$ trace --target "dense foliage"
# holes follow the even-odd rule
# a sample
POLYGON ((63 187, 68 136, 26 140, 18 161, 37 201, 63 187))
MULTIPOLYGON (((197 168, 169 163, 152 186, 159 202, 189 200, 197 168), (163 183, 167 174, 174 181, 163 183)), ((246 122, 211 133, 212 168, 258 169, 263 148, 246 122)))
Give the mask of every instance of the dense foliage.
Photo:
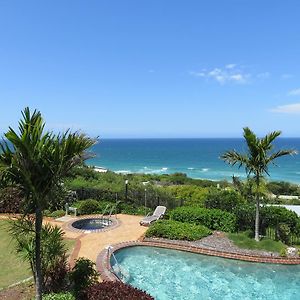
POLYGON ((88 259, 83 258, 79 258, 78 260, 77 258, 75 265, 72 270, 69 276, 72 284, 74 293, 75 293, 76 299, 79 299, 84 298, 84 291, 90 286, 96 283, 98 279, 99 274, 98 273, 95 269, 95 263, 88 259))
MULTIPOLYGON (((101 202, 98 201, 93 199, 86 199, 88 200, 81 201, 79 202, 78 207, 78 214, 85 215, 85 214, 90 215, 88 214, 100 213, 103 209, 104 211, 104 207, 101 207, 100 204, 101 202)), ((104 205, 106 205, 105 203, 104 205)))
POLYGON ((85 299, 92 300, 110 300, 114 299, 131 300, 153 300, 155 299, 143 291, 121 282, 102 282, 91 286, 86 290, 85 295, 85 299))
MULTIPOLYGON (((41 256, 42 276, 43 274, 42 281, 44 291, 50 291, 57 292, 67 286, 66 278, 68 271, 68 267, 65 243, 63 239, 63 232, 59 227, 48 224, 42 226, 41 237, 41 256)), ((10 221, 10 232, 16 241, 16 251, 24 261, 28 261, 28 262, 35 277, 35 243, 34 220, 30 217, 26 217, 10 221)))
POLYGON ((217 209, 209 209, 197 207, 191 207, 180 207, 173 210, 170 214, 170 218, 176 221, 192 223, 199 225, 203 225, 213 230, 218 230, 228 232, 232 232, 236 230, 236 218, 234 214, 217 209))
POLYGON ((198 240, 211 234, 213 232, 206 227, 202 225, 198 225, 180 222, 172 220, 162 220, 155 223, 148 229, 146 233, 146 237, 155 237, 171 239, 178 240, 190 240, 188 241, 198 240))
POLYGON ((181 204, 188 205, 196 205, 203 206, 205 200, 210 190, 206 187, 200 187, 196 185, 173 185, 167 187, 168 191, 177 199, 180 200, 181 204))
POLYGON ((65 293, 55 293, 47 294, 43 295, 43 300, 75 300, 75 298, 72 293, 67 292, 65 293))
POLYGON ((276 195, 295 195, 300 196, 300 189, 298 185, 287 182, 282 181, 278 182, 276 181, 272 181, 268 183, 267 182, 267 187, 270 192, 276 195))
POLYGON ((214 208, 224 210, 229 212, 233 212, 235 208, 245 203, 246 202, 244 198, 237 192, 233 190, 228 190, 210 189, 209 192, 206 197, 205 202, 205 207, 208 208, 214 208))
MULTIPOLYGON (((260 235, 266 235, 276 240, 280 240, 288 244, 292 243, 293 240, 298 241, 298 236, 300 236, 300 219, 298 215, 294 212, 287 209, 283 207, 275 206, 265 206, 260 208, 260 235), (271 229, 273 228, 274 234, 270 234, 271 229)), ((237 228, 239 231, 243 231, 247 230, 254 231, 255 209, 254 204, 247 204, 245 205, 241 205, 235 208, 234 212, 237 218, 237 228)))
POLYGON ((20 188, 16 187, 8 187, 0 189, 0 213, 18 213, 22 212, 22 205, 24 201, 24 195, 20 188))
POLYGON ((82 200, 77 202, 72 205, 78 208, 78 214, 80 215, 93 214, 104 214, 108 215, 111 211, 113 213, 111 214, 120 213, 136 215, 145 215, 153 211, 152 210, 152 209, 141 206, 138 207, 133 204, 121 202, 106 201, 91 199, 85 199, 87 200, 82 200))
POLYGON ((163 205, 170 209, 181 205, 185 202, 194 201, 198 203, 204 200, 204 196, 207 192, 207 187, 216 187, 218 183, 221 188, 230 185, 226 182, 217 182, 206 180, 192 179, 181 173, 160 175, 152 174, 127 174, 127 175, 112 173, 114 172, 101 173, 95 172, 91 167, 81 167, 73 170, 72 174, 65 183, 66 188, 76 191, 79 200, 92 199, 107 201, 114 201, 118 200, 127 202, 135 205, 136 207, 143 206, 145 201, 145 190, 146 188, 147 207, 153 208, 159 205, 163 205), (126 193, 125 180, 128 180, 128 188, 126 193))

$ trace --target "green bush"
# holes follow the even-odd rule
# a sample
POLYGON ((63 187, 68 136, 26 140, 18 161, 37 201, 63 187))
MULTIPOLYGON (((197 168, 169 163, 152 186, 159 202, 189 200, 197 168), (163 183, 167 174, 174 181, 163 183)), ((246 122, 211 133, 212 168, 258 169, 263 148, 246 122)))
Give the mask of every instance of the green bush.
MULTIPOLYGON (((42 276, 44 291, 47 292, 56 292, 65 288, 67 284, 68 262, 68 258, 66 254, 66 250, 65 243, 63 239, 64 232, 58 226, 54 226, 48 223, 47 223, 42 226, 41 235, 41 258, 42 276)), ((24 217, 16 220, 11 220, 9 229, 10 233, 14 238, 16 242, 15 244, 16 250, 22 260, 26 261, 30 267, 33 275, 35 272, 35 243, 34 245, 35 237, 35 226, 33 217, 24 217)))
POLYGON ((214 208, 224 210, 229 212, 233 212, 236 207, 245 203, 245 200, 242 198, 240 194, 233 190, 226 190, 210 189, 208 194, 205 200, 205 207, 208 208, 214 208))
POLYGON ((65 215, 65 211, 63 210, 58 210, 51 212, 49 210, 45 210, 44 213, 44 215, 48 217, 57 218, 61 217, 65 215))
POLYGON ((296 232, 297 226, 298 223, 300 219, 296 213, 283 207, 275 206, 265 206, 260 209, 261 227, 262 232, 264 233, 266 228, 268 227, 272 227, 276 228, 282 223, 288 225, 292 233, 296 232))
POLYGON ((86 288, 96 283, 99 275, 97 271, 95 269, 95 263, 88 259, 83 258, 79 258, 78 260, 77 258, 75 265, 72 270, 70 274, 70 279, 73 286, 73 289, 76 296, 76 300, 78 298, 80 299, 84 292, 86 288))
POLYGON ((237 227, 238 231, 241 231, 250 230, 254 231, 255 219, 255 205, 251 204, 243 204, 245 205, 241 205, 237 206, 234 210, 234 213, 237 219, 237 227))
POLYGON ((280 256, 283 257, 287 257, 287 249, 286 248, 282 248, 279 253, 280 256))
POLYGON ((213 230, 219 230, 229 232, 234 232, 236 229, 236 217, 234 214, 217 209, 209 209, 197 207, 191 207, 180 207, 173 210, 170 214, 170 218, 176 221, 184 222, 189 223, 193 223, 199 225, 203 225, 213 230))
POLYGON ((159 221, 150 226, 146 233, 146 237, 157 237, 170 239, 181 240, 190 240, 188 241, 198 240, 211 234, 212 232, 205 226, 186 223, 170 220, 163 220, 159 221))
POLYGON ((120 282, 114 282, 108 281, 106 282, 101 282, 89 287, 85 292, 83 300, 121 300, 154 300, 154 298, 143 291, 124 283, 120 282))
MULTIPOLYGON (((287 209, 283 207, 275 206, 265 206, 260 208, 260 234, 265 235, 269 238, 275 240, 280 240, 285 243, 289 244, 298 243, 300 236, 300 219, 296 213, 287 209)), ((248 204, 246 205, 242 205, 235 208, 234 212, 237 218, 237 227, 239 231, 250 230, 254 231, 255 221, 255 205, 248 204)))
POLYGON ((92 199, 88 199, 86 200, 80 201, 79 204, 78 209, 78 213, 81 215, 89 214, 98 213, 100 212, 100 208, 99 203, 97 200, 92 199))
POLYGON ((189 205, 189 206, 193 205, 195 206, 196 205, 203 206, 205 198, 207 197, 208 193, 208 188, 204 188, 194 185, 175 185, 167 187, 167 190, 177 199, 181 200, 181 202, 185 205, 189 205))
POLYGON ((43 296, 43 300, 75 300, 75 298, 71 293, 67 292, 68 293, 58 293, 44 294, 43 296))
POLYGON ((22 191, 18 188, 14 187, 5 187, 7 188, 0 189, 0 213, 21 213, 23 210, 22 204, 24 200, 24 195, 22 191))
POLYGON ((278 225, 277 230, 278 239, 285 243, 285 244, 289 244, 290 240, 290 235, 291 231, 289 226, 286 224, 282 223, 278 225))

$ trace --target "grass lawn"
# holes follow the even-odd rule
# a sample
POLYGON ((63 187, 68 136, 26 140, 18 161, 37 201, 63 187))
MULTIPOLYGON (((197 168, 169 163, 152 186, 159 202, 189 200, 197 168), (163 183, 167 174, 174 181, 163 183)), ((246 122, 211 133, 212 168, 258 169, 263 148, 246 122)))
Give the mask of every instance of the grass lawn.
MULTIPOLYGON (((8 232, 7 227, 8 222, 4 220, 0 220, 0 260, 1 264, 0 271, 0 289, 3 288, 32 276, 29 265, 28 263, 22 261, 16 253, 15 254, 14 242, 8 232)), ((68 250, 67 254, 71 254, 73 250, 75 244, 75 240, 67 239, 65 240, 66 244, 68 250)))
POLYGON ((279 241, 275 241, 265 238, 264 238, 258 242, 257 242, 252 238, 248 237, 245 233, 228 233, 228 237, 234 244, 240 248, 249 249, 259 250, 263 250, 280 253, 280 251, 286 247, 283 243, 279 241))
POLYGON ((67 255, 71 255, 73 251, 75 244, 75 240, 71 239, 65 239, 66 248, 68 249, 67 254, 67 255))
POLYGON ((6 287, 12 284, 25 279, 31 276, 29 265, 21 260, 14 251, 14 244, 7 230, 7 221, 1 220, 0 223, 0 260, 1 264, 0 273, 0 288, 6 287))

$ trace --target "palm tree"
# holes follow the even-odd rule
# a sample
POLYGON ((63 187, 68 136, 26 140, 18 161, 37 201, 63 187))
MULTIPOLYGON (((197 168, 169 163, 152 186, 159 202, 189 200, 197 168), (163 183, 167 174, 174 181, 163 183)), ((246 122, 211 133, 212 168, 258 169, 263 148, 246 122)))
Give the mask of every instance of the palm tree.
POLYGON ((5 140, 0 145, 0 179, 8 185, 17 185, 24 191, 26 202, 26 207, 25 214, 34 212, 35 216, 35 263, 36 299, 41 300, 43 288, 42 279, 41 256, 41 236, 43 212, 51 201, 51 195, 56 186, 60 184, 62 179, 69 171, 73 167, 80 164, 88 157, 85 151, 96 142, 83 134, 66 132, 58 135, 44 130, 45 125, 40 112, 35 110, 32 114, 28 107, 22 113, 22 118, 19 122, 19 132, 14 131, 10 126, 5 136, 5 140))
POLYGON ((248 150, 246 154, 238 153, 237 151, 233 150, 225 152, 221 157, 224 161, 231 165, 238 165, 239 168, 243 166, 249 178, 252 174, 255 182, 255 192, 254 190, 256 206, 255 229, 255 240, 259 242, 259 218, 260 196, 260 188, 261 182, 266 174, 269 176, 268 167, 271 164, 275 165, 274 160, 282 156, 295 154, 298 153, 294 150, 289 149, 283 150, 279 150, 273 153, 273 142, 281 133, 281 131, 275 131, 268 134, 264 138, 259 138, 247 127, 243 128, 243 135, 245 139, 247 144, 248 150))

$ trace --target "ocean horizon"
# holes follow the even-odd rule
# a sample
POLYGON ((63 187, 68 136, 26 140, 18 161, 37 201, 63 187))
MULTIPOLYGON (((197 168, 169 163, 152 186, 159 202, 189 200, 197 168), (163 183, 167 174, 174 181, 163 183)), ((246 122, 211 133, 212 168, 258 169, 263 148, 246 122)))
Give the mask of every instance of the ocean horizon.
MULTIPOLYGON (((184 173, 191 178, 215 180, 226 180, 231 181, 233 175, 245 180, 246 176, 244 168, 233 167, 227 164, 219 158, 225 151, 234 149, 240 152, 245 152, 247 148, 243 138, 117 138, 111 139, 102 139, 90 149, 95 155, 95 157, 87 161, 87 165, 102 167, 121 174, 135 173, 160 174, 184 173)), ((270 176, 266 179, 277 181, 285 181, 300 184, 300 155, 293 155, 280 158, 276 161, 276 166, 271 165, 269 169, 270 176)), ((300 138, 278 138, 274 144, 274 151, 287 148, 296 150, 300 149, 300 138)))

